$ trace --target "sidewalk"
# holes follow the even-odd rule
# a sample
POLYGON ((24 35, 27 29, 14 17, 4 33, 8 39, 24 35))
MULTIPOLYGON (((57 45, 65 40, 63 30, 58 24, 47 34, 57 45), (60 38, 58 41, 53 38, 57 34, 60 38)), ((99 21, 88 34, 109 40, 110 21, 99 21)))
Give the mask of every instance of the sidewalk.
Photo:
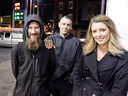
POLYGON ((0 96, 12 96, 12 94, 14 86, 15 80, 12 73, 11 68, 11 64, 10 60, 8 61, 7 61, 0 63, 0 96))

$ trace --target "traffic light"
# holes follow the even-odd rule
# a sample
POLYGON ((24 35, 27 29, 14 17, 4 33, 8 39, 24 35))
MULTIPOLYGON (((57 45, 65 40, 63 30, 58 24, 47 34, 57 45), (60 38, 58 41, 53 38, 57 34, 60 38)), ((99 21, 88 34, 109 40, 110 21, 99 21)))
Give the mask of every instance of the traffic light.
POLYGON ((20 10, 21 9, 20 6, 21 5, 20 2, 16 2, 14 6, 14 10, 20 10))
POLYGON ((24 11, 15 11, 14 14, 14 19, 15 21, 24 20, 24 11))

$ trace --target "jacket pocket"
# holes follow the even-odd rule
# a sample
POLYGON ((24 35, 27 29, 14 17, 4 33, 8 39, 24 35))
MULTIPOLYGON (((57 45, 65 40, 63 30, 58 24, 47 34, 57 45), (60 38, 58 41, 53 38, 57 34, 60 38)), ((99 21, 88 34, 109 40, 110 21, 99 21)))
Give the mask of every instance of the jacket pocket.
POLYGON ((73 88, 73 96, 88 96, 87 93, 87 89, 84 81, 82 81, 80 85, 74 85, 73 88))

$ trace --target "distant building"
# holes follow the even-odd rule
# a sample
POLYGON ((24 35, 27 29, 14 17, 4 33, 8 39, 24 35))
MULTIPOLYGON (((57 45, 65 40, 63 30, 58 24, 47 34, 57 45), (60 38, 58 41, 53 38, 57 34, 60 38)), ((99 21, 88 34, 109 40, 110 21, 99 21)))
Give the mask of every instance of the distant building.
POLYGON ((55 5, 54 12, 54 20, 55 28, 58 28, 58 23, 60 18, 65 15, 69 15, 72 16, 73 20, 73 29, 76 30, 72 32, 75 36, 79 38, 83 38, 85 36, 88 26, 90 19, 94 16, 101 13, 101 10, 102 0, 53 0, 54 2, 54 7, 55 5))
POLYGON ((0 23, 3 24, 11 24, 11 15, 6 15, 8 16, 1 16, 0 19, 0 23))
POLYGON ((11 27, 11 15, 6 15, 8 16, 1 16, 0 19, 0 29, 10 29, 11 27))
POLYGON ((57 25, 60 18, 64 15, 71 15, 73 19, 73 24, 74 28, 80 28, 87 29, 88 24, 91 18, 96 15, 101 13, 101 4, 102 0, 53 0, 54 2, 55 9, 54 10, 54 24, 57 25))

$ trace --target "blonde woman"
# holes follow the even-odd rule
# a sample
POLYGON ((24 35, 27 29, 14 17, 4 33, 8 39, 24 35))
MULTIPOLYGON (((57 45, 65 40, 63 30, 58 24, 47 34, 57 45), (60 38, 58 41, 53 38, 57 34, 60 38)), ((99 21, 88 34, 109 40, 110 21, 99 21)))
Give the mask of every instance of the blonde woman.
POLYGON ((118 38, 120 37, 118 33, 117 32, 114 22, 107 16, 103 15, 98 15, 91 19, 89 26, 88 31, 86 35, 85 45, 83 48, 83 55, 81 58, 80 63, 75 66, 74 77, 73 96, 126 96, 128 88, 128 52, 124 50, 124 49, 119 43, 118 38))

